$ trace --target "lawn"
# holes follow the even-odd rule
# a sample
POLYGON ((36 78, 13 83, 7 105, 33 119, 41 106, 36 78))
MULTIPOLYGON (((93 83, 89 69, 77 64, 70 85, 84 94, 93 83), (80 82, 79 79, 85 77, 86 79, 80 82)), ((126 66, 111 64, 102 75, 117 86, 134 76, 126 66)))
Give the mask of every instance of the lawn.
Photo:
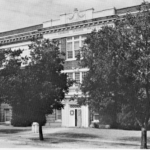
MULTIPOLYGON (((20 143, 33 146, 37 147, 56 148, 108 148, 136 148, 140 148, 140 138, 141 132, 139 131, 116 130, 112 129, 105 129, 85 128, 56 128, 44 127, 43 129, 44 137, 44 141, 39 141, 38 137, 38 133, 32 133, 31 128, 16 128, 13 127, 9 128, 5 128, 6 133, 4 137, 8 139, 6 140, 14 141, 14 145, 16 140, 20 140, 20 143), (12 131, 14 132, 9 132, 12 131)), ((148 143, 150 143, 150 131, 148 131, 148 143)), ((1 130, 5 130, 0 128, 0 132, 0 133, 4 133, 5 132, 1 132, 1 130)))

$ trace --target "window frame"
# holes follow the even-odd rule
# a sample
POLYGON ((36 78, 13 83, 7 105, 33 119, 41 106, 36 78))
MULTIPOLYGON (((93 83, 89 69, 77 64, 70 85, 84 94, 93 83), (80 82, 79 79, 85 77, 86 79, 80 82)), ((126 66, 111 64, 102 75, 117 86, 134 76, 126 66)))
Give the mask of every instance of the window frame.
POLYGON ((76 87, 80 85, 83 81, 83 73, 85 73, 86 75, 87 71, 73 71, 71 72, 66 72, 68 77, 68 79, 76 80, 76 74, 79 73, 79 81, 78 79, 79 82, 72 85, 71 87, 76 87), (69 77, 69 74, 72 74, 72 78, 69 77))
POLYGON ((76 52, 74 51, 79 51, 80 53, 80 49, 83 45, 83 41, 87 38, 83 35, 77 35, 75 36, 74 36, 66 38, 66 61, 75 60, 76 60, 76 52), (71 45, 72 49, 70 50, 68 50, 67 45, 68 43, 72 43, 72 47, 71 45), (75 42, 79 42, 79 49, 75 49, 75 42), (68 58, 68 52, 72 52, 72 58, 68 58), (77 39, 75 38, 78 37, 77 39))
POLYGON ((55 109, 55 121, 60 122, 62 121, 62 109, 59 110, 55 109), (58 116, 61 116, 61 118, 58 118, 58 116), (60 113, 57 112, 60 111, 60 113))

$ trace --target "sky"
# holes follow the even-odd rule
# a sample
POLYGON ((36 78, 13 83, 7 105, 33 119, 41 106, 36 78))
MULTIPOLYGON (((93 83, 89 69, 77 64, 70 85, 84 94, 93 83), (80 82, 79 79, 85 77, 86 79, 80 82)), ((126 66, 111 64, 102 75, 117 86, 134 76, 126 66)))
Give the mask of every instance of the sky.
MULTIPOLYGON (((128 7, 141 4, 144 0, 0 0, 0 32, 2 32, 16 29, 30 26, 34 25, 41 24, 46 21, 59 18, 60 13, 61 14, 68 13, 72 13, 74 9, 74 8, 78 8, 79 11, 91 8, 94 8, 94 11, 98 11, 114 7, 117 9, 119 8, 128 7)), ((146 1, 150 2, 150 0, 146 1)))

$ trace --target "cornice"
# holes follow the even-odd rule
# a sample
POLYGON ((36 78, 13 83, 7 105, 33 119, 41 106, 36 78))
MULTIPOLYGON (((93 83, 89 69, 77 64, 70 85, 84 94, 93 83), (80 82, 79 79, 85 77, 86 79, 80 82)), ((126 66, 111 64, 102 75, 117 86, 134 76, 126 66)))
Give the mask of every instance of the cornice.
POLYGON ((43 38, 43 34, 42 36, 39 32, 38 34, 28 34, 25 36, 17 36, 9 38, 1 39, 0 42, 0 46, 2 46, 12 44, 19 43, 23 42, 30 41, 34 38, 41 39, 43 38))
POLYGON ((93 19, 89 20, 81 21, 74 23, 73 23, 62 25, 51 27, 38 29, 31 32, 23 33, 15 35, 12 35, 4 37, 0 37, 0 45, 6 45, 14 43, 24 42, 25 41, 29 41, 34 38, 41 38, 44 36, 42 35, 48 34, 60 32, 64 31, 68 31, 69 30, 82 28, 91 27, 96 25, 107 24, 114 21, 116 17, 115 15, 107 17, 93 19))
POLYGON ((0 45, 8 45, 14 43, 18 43, 26 41, 31 41, 31 39, 36 38, 43 38, 43 34, 44 35, 50 34, 57 33, 65 31, 69 31, 70 30, 83 28, 90 27, 98 25, 105 25, 114 22, 114 21, 119 19, 120 21, 123 17, 124 19, 125 12, 132 11, 130 12, 134 12, 140 5, 136 5, 138 6, 133 6, 119 9, 115 9, 116 15, 109 16, 105 17, 101 17, 88 20, 79 21, 77 22, 60 25, 53 26, 45 28, 43 28, 42 24, 31 27, 24 28, 12 31, 11 31, 0 33, 0 45), (121 17, 117 18, 117 15, 121 17))

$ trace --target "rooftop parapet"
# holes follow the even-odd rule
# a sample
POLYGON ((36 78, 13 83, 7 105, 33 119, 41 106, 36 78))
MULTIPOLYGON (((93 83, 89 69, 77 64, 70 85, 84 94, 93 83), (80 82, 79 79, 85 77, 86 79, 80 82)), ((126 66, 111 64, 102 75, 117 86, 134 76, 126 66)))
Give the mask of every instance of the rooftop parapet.
POLYGON ((76 22, 86 20, 88 20, 101 17, 110 16, 115 15, 115 8, 112 8, 100 11, 94 12, 94 9, 93 8, 81 11, 80 10, 79 12, 77 8, 75 8, 73 13, 65 14, 60 15, 59 19, 53 20, 48 21, 43 23, 43 28, 44 28, 60 25, 76 22))

